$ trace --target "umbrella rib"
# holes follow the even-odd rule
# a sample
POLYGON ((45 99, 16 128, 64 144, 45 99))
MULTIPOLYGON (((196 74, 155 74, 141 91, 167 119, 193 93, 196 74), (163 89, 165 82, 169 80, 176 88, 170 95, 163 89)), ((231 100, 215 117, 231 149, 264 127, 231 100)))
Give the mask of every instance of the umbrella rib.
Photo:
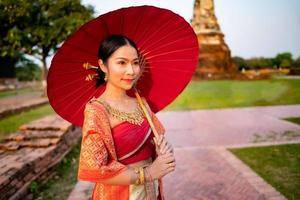
MULTIPOLYGON (((60 76, 69 74, 80 73, 85 73, 86 70, 85 69, 71 70, 73 71, 64 69, 58 70, 57 68, 55 76, 60 76)), ((91 70, 90 70, 87 72, 95 72, 91 70)), ((79 68, 75 66, 74 68, 79 68)), ((92 73, 95 74, 97 73, 92 73)))
MULTIPOLYGON (((86 85, 81 85, 83 86, 78 87, 74 90, 72 90, 72 91, 67 94, 69 95, 64 95, 63 98, 61 98, 54 103, 57 104, 58 104, 62 102, 66 99, 70 97, 75 93, 79 91, 83 88, 87 87, 86 85)), ((89 87, 87 88, 92 88, 92 86, 87 86, 89 87)), ((86 89, 85 91, 87 91, 86 89)), ((80 96, 79 94, 78 96, 80 96)))
MULTIPOLYGON (((74 112, 74 116, 76 116, 83 108, 83 106, 84 108, 86 104, 82 104, 79 108, 80 109, 78 109, 74 112)), ((94 90, 94 91, 91 96, 94 96, 95 95, 97 90, 94 90)))
POLYGON ((150 68, 153 70, 158 70, 171 71, 175 71, 188 73, 192 71, 192 70, 177 69, 164 67, 158 67, 156 68, 150 68))
POLYGON ((91 34, 86 30, 83 28, 82 31, 95 40, 98 41, 98 39, 91 34))
POLYGON ((160 39, 155 40, 155 42, 151 43, 152 44, 148 46, 143 49, 144 50, 146 50, 153 46, 156 46, 156 44, 162 41, 166 38, 167 38, 171 35, 173 35, 177 32, 185 29, 187 27, 183 27, 183 26, 177 29, 173 29, 173 31, 171 31, 166 34, 162 37, 158 38, 160 39))
MULTIPOLYGON (((64 110, 68 110, 68 109, 74 102, 78 101, 78 99, 82 96, 78 95, 77 98, 75 98, 62 109, 64 110)), ((92 87, 90 87, 86 90, 84 91, 88 92, 92 89, 94 88, 92 87)), ((78 112, 80 109, 77 110, 77 111, 78 112)), ((74 93, 73 91, 72 95, 74 93)), ((65 99, 67 98, 62 98, 65 99)))
MULTIPOLYGON (((148 38, 144 35, 148 33, 147 30, 145 31, 144 31, 143 35, 140 36, 140 38, 148 38)), ((139 46, 142 50, 142 46, 145 44, 145 40, 142 40, 139 46)), ((148 31, 150 29, 153 27, 154 27, 154 23, 151 23, 151 26, 148 27, 148 31)), ((142 27, 141 26, 140 30, 144 30, 144 28, 142 27)), ((141 25, 143 26, 143 24, 141 25)), ((149 35, 148 36, 149 38, 149 35)))
POLYGON ((88 51, 88 50, 81 48, 81 47, 71 43, 65 43, 66 46, 67 44, 67 46, 81 50, 80 53, 83 53, 89 55, 98 56, 94 54, 94 51, 93 53, 88 51))
POLYGON ((135 29, 134 33, 137 33, 138 27, 140 26, 141 22, 144 17, 144 14, 147 12, 142 12, 142 14, 140 18, 139 16, 140 21, 139 19, 137 26, 136 24, 135 29))
MULTIPOLYGON (((187 36, 179 38, 180 39, 173 40, 167 43, 162 44, 164 45, 159 45, 159 47, 157 48, 152 48, 152 49, 149 47, 148 49, 147 47, 148 50, 149 48, 152 50, 150 50, 150 52, 154 52, 158 49, 168 47, 168 46, 181 41, 186 39, 190 37, 188 34, 187 36)), ((145 48, 145 52, 146 50, 145 48)))
MULTIPOLYGON (((124 23, 124 17, 120 17, 121 22, 119 24, 121 31, 121 35, 124 35, 124 27, 123 29, 124 25, 123 27, 124 23)), ((120 10, 121 14, 119 15, 124 16, 124 9, 122 9, 120 10)))
POLYGON ((197 47, 191 47, 189 48, 182 49, 178 50, 170 51, 164 53, 156 54, 152 56, 147 57, 148 60, 149 58, 149 60, 153 58, 158 56, 167 55, 173 53, 182 52, 194 49, 197 47))
POLYGON ((81 126, 84 113, 84 108, 92 96, 101 95, 105 87, 105 83, 96 88, 96 80, 86 81, 85 76, 89 74, 98 75, 94 70, 87 70, 83 68, 82 64, 86 62, 92 63, 94 66, 98 66, 97 61, 97 49, 100 42, 108 36, 112 34, 118 34, 130 37, 136 43, 139 50, 140 66, 143 70, 140 79, 139 86, 142 92, 154 99, 153 103, 159 111, 164 104, 163 99, 160 104, 154 97, 157 91, 153 91, 154 88, 162 88, 170 91, 166 99, 172 100, 177 91, 182 91, 194 73, 198 58, 199 46, 196 37, 191 28, 181 16, 168 10, 164 10, 149 6, 142 6, 138 9, 134 7, 130 8, 118 9, 120 11, 107 13, 88 22, 77 30, 71 37, 66 40, 60 49, 57 56, 54 57, 51 64, 53 71, 49 70, 49 92, 51 105, 69 121, 81 126))
POLYGON ((171 17, 173 18, 167 18, 169 19, 165 22, 166 23, 162 25, 157 29, 149 35, 150 36, 146 38, 148 39, 143 40, 143 41, 140 45, 142 48, 143 46, 146 42, 154 37, 156 33, 160 32, 161 30, 165 29, 165 27, 173 22, 173 20, 174 16, 171 17))
POLYGON ((152 60, 148 62, 150 64, 160 62, 158 63, 165 62, 170 62, 185 61, 191 61, 196 59, 191 58, 189 59, 170 59, 155 61, 157 60, 152 60))
MULTIPOLYGON (((105 27, 105 31, 109 33, 109 30, 107 25, 105 21, 103 21, 103 20, 103 19, 99 17, 101 16, 98 17, 92 20, 98 20, 102 22, 102 23, 105 27)), ((83 29, 80 29, 86 33, 95 40, 99 42, 98 43, 100 42, 98 38, 93 35, 83 27, 83 29)))
POLYGON ((69 74, 80 73, 84 73, 84 71, 80 69, 80 70, 66 71, 59 72, 58 69, 56 72, 58 72, 60 73, 56 73, 55 77, 56 76, 61 76, 69 74))
POLYGON ((69 83, 62 84, 64 85, 58 88, 53 88, 52 92, 53 91, 55 91, 59 89, 64 88, 77 82, 83 82, 84 85, 85 79, 80 80, 82 79, 75 79, 72 81, 67 82, 69 83))
POLYGON ((102 21, 106 28, 108 34, 111 34, 108 26, 107 22, 102 19, 104 18, 100 18, 101 22, 102 21))

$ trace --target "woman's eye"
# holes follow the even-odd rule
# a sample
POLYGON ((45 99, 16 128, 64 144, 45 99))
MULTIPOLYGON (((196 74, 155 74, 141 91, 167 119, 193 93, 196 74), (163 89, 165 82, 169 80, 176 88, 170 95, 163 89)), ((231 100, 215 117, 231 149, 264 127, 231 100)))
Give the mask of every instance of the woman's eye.
POLYGON ((120 61, 120 62, 117 63, 123 65, 126 63, 124 61, 120 61))
POLYGON ((138 60, 137 62, 132 63, 135 65, 139 65, 139 64, 138 60))

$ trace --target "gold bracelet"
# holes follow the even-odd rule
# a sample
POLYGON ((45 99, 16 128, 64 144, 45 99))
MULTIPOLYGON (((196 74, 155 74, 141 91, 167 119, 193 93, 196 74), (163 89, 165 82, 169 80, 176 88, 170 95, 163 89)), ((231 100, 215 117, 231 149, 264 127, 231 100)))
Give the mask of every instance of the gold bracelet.
POLYGON ((140 184, 140 180, 139 169, 140 168, 136 167, 135 166, 134 171, 137 175, 138 173, 137 178, 135 182, 135 185, 139 185, 140 184))
POLYGON ((145 182, 144 170, 143 167, 141 167, 139 168, 140 176, 140 184, 144 184, 145 182))

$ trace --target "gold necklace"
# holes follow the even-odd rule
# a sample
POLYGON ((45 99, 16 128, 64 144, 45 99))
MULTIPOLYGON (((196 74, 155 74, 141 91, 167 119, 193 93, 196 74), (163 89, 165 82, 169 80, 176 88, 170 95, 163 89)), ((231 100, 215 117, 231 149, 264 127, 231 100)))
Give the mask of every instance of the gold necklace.
POLYGON ((116 118, 121 121, 128 121, 128 122, 133 124, 140 125, 143 123, 144 118, 142 110, 138 104, 137 108, 132 112, 129 112, 121 111, 117 109, 112 107, 110 104, 103 100, 97 99, 95 100, 102 104, 106 108, 108 112, 112 117, 116 118))

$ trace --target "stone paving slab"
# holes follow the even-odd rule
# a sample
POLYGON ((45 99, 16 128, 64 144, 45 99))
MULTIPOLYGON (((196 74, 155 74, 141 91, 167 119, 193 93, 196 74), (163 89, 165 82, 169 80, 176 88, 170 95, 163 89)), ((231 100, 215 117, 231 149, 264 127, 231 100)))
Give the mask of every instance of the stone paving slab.
POLYGON ((54 114, 55 115, 50 115, 33 121, 23 125, 18 128, 21 130, 40 130, 63 131, 68 131, 71 127, 72 129, 71 123, 65 120, 58 115, 54 114))
MULTIPOLYGON (((164 186, 164 191, 166 199, 175 200, 267 200, 271 199, 286 200, 286 198, 278 192, 232 154, 224 148, 210 147, 186 147, 184 148, 175 148, 176 161, 177 165, 176 169, 174 172, 163 178, 164 186)), ((68 200, 86 200, 91 198, 92 189, 95 184, 88 182, 79 181, 69 196, 68 200)))
POLYGON ((30 93, 22 94, 19 95, 1 98, 0 99, 0 119, 13 114, 38 106, 43 105, 48 103, 48 98, 46 97, 41 97, 42 92, 34 92, 30 93))
POLYGON ((167 130, 167 137, 174 147, 197 146, 235 145, 253 143, 256 138, 255 134, 266 137, 271 133, 283 134, 287 131, 300 133, 300 126, 284 120, 279 119, 279 117, 295 117, 300 116, 300 105, 296 106, 274 106, 273 109, 269 107, 264 107, 223 109, 203 110, 176 112, 162 112, 158 115, 167 130))
MULTIPOLYGON (((255 185, 264 185, 267 190, 263 191, 260 191, 246 179, 244 173, 239 169, 234 168, 224 157, 229 156, 224 149, 225 155, 220 155, 220 151, 212 148, 186 147, 188 148, 176 148, 175 150, 177 167, 173 173, 164 178, 165 190, 166 199, 207 200, 264 200, 272 196, 281 196, 278 192, 271 187, 267 187, 268 185, 253 172, 253 176, 258 180, 255 185), (264 193, 268 190, 268 194, 264 193)), ((283 196, 281 199, 285 199, 283 196)))
POLYGON ((238 171, 241 175, 255 190, 261 194, 263 194, 266 199, 282 199, 282 200, 286 199, 282 194, 277 191, 269 184, 265 181, 259 176, 249 167, 246 165, 233 154, 225 149, 223 148, 216 148, 215 151, 217 151, 219 155, 223 157, 234 169, 234 170, 238 171))
MULTIPOLYGON (((177 166, 175 171, 164 178, 165 190, 166 199, 183 200, 262 200, 266 199, 271 200, 284 200, 284 197, 226 149, 228 147, 233 147, 254 146, 290 143, 300 143, 300 138, 278 141, 266 141, 262 143, 253 143, 255 133, 265 136, 273 132, 283 133, 287 131, 300 132, 300 126, 280 119, 290 117, 300 117, 300 105, 293 105, 291 106, 283 106, 219 109, 187 111, 161 112, 157 114, 164 125, 167 131, 166 137, 172 144, 175 150, 175 154, 177 166)), ((76 199, 74 194, 81 195, 82 200, 90 198, 90 193, 81 191, 91 191, 93 184, 85 184, 82 189, 79 181, 68 199, 70 200, 76 199)))
POLYGON ((92 195, 92 191, 94 184, 95 183, 83 181, 78 181, 74 188, 70 194, 68 198, 70 200, 90 200, 92 195))

